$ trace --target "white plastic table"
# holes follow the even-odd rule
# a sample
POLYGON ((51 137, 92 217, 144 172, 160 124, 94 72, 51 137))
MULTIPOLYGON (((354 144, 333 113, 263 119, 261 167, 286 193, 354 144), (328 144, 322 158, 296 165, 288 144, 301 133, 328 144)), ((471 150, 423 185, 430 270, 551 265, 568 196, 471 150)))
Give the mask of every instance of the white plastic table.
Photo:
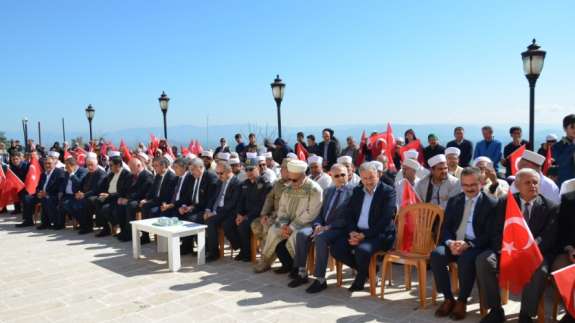
POLYGON ((146 232, 157 235, 158 239, 157 248, 157 252, 167 252, 169 268, 172 272, 178 271, 181 267, 180 248, 180 238, 193 235, 197 235, 197 243, 198 247, 197 258, 197 264, 202 266, 205 262, 205 230, 208 226, 188 221, 181 221, 182 224, 173 226, 157 226, 152 224, 157 222, 159 218, 151 218, 149 219, 139 220, 130 222, 132 227, 132 237, 133 257, 139 260, 141 253, 141 248, 139 236, 140 231, 146 232))

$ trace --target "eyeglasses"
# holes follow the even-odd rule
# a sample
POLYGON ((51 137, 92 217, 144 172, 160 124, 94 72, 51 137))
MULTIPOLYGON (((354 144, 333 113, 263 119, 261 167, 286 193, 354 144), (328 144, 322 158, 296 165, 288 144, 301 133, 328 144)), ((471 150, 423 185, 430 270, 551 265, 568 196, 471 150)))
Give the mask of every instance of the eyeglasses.
POLYGON ((338 178, 342 177, 346 177, 348 175, 344 174, 336 174, 338 175, 333 175, 333 177, 337 179, 338 178))
POLYGON ((217 175, 220 176, 224 174, 224 172, 216 172, 217 175))
POLYGON ((300 180, 298 179, 293 179, 289 178, 288 180, 294 183, 298 182, 300 180))
POLYGON ((249 172, 253 171, 255 168, 246 168, 246 171, 249 172))

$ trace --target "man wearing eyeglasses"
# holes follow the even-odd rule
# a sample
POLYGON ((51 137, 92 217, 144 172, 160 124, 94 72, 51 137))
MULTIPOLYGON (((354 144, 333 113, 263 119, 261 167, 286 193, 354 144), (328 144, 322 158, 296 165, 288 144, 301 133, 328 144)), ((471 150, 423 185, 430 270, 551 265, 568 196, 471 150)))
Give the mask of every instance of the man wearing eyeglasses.
POLYGON ((307 177, 305 173, 308 166, 306 162, 298 160, 292 160, 287 164, 289 185, 283 193, 280 201, 277 220, 273 227, 269 229, 265 244, 262 250, 262 254, 271 254, 275 251, 283 266, 275 270, 276 273, 287 273, 293 271, 293 259, 295 252, 296 232, 309 225, 318 216, 322 203, 322 189, 316 182, 307 177))
POLYGON ((267 194, 271 189, 272 185, 265 177, 261 176, 257 158, 248 158, 245 163, 245 167, 247 178, 241 185, 240 190, 241 191, 237 209, 237 214, 226 219, 223 224, 224 232, 234 250, 240 249, 240 253, 235 258, 235 260, 242 261, 250 261, 250 247, 251 223, 259 216, 267 194))

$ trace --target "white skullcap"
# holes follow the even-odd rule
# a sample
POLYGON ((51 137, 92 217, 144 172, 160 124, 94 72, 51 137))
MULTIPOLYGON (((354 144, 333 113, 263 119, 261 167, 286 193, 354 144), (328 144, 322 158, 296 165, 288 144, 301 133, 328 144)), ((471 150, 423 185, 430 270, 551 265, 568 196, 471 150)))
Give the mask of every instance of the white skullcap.
POLYGON ((409 159, 405 159, 402 164, 403 167, 407 167, 413 169, 417 171, 418 170, 422 167, 421 166, 417 160, 407 158, 409 159))
POLYGON ((537 164, 538 166, 542 166, 544 163, 546 158, 543 156, 539 154, 529 150, 525 150, 521 157, 521 159, 524 159, 533 163, 537 164))
POLYGON ((260 155, 255 158, 259 161, 257 162, 266 161, 266 159, 265 155, 260 155))
POLYGON ((272 152, 266 152, 264 156, 266 157, 264 158, 271 159, 273 158, 273 156, 272 152))
POLYGON ((299 160, 296 159, 289 162, 287 166, 288 171, 292 173, 305 173, 306 169, 307 171, 307 166, 308 166, 306 162, 299 160))
POLYGON ((205 150, 203 151, 202 151, 200 156, 203 157, 213 158, 213 152, 210 150, 205 150))
POLYGON ((491 164, 493 164, 492 163, 491 159, 485 156, 481 156, 479 157, 478 157, 473 161, 472 166, 477 167, 477 165, 481 162, 485 162, 491 164))
POLYGON ((339 156, 341 157, 337 158, 337 163, 342 164, 351 164, 352 162, 352 157, 348 156, 339 156))
POLYGON ((315 163, 322 164, 323 162, 323 158, 319 156, 315 155, 313 155, 309 157, 308 160, 307 160, 310 165, 315 163))
POLYGON ((558 139, 557 135, 556 135, 552 133, 550 135, 549 133, 546 137, 546 141, 557 141, 558 139))
POLYGON ((230 158, 230 153, 225 152, 221 152, 216 155, 217 160, 218 159, 228 161, 230 158))
POLYGON ((149 160, 149 156, 146 154, 142 152, 139 152, 137 156, 144 160, 146 162, 150 161, 149 160))
POLYGON ((174 161, 174 159, 168 154, 164 154, 163 158, 164 156, 169 162, 171 165, 174 161))
POLYGON ((384 168, 384 166, 382 162, 378 161, 371 161, 372 164, 376 166, 377 171, 382 172, 383 172, 384 168))
POLYGON ((451 154, 455 154, 458 158, 460 156, 461 152, 459 148, 455 147, 447 147, 449 148, 445 149, 445 154, 446 156, 451 154))
POLYGON ((121 153, 118 151, 109 151, 108 153, 108 157, 121 157, 121 153))
POLYGON ((440 163, 444 163, 447 162, 446 158, 444 154, 439 154, 435 156, 434 156, 428 160, 428 163, 430 167, 433 167, 440 163))
POLYGON ((287 154, 286 157, 287 158, 297 159, 299 157, 294 153, 291 152, 287 154))
POLYGON ((398 135, 395 139, 396 142, 402 142, 402 143, 404 142, 404 138, 399 136, 398 135))
POLYGON ((48 157, 57 158, 59 158, 60 154, 58 152, 54 151, 49 151, 48 153, 48 157))
POLYGON ((406 151, 403 153, 404 159, 417 159, 419 155, 418 151, 411 149, 407 151, 406 151))
POLYGON ((257 157, 257 153, 255 152, 247 152, 246 155, 246 159, 256 159, 257 157))
POLYGON ((89 159, 89 158, 93 159, 97 159, 97 154, 93 152, 89 152, 86 154, 86 158, 89 159))
POLYGON ((189 151, 187 155, 186 153, 186 158, 190 159, 194 159, 198 157, 194 154, 190 152, 189 151))
POLYGON ((229 162, 230 165, 235 165, 240 164, 240 159, 236 157, 232 158, 230 158, 228 162, 229 162))

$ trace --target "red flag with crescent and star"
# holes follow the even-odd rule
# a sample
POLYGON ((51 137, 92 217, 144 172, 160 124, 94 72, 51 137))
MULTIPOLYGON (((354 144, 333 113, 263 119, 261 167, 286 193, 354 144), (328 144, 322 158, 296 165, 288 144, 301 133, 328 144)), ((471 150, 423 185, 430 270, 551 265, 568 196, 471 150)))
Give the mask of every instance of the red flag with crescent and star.
POLYGON ((534 239, 526 221, 513 195, 509 194, 507 200, 500 261, 500 269, 499 280, 500 286, 504 287, 508 286, 510 291, 517 294, 520 293, 524 286, 530 281, 533 274, 543 261, 543 257, 534 239))
POLYGON ((25 188, 29 195, 35 194, 37 186, 39 182, 42 169, 41 169, 37 154, 33 153, 30 160, 29 168, 25 178, 25 188))
POLYGON ((563 268, 553 272, 552 274, 556 284, 558 290, 563 300, 565 308, 570 314, 573 317, 575 317, 575 264, 571 265, 563 268))
POLYGON ((520 157, 522 156, 526 149, 526 145, 524 144, 518 148, 509 155, 509 166, 511 169, 511 174, 514 175, 518 170, 518 162, 520 157))

